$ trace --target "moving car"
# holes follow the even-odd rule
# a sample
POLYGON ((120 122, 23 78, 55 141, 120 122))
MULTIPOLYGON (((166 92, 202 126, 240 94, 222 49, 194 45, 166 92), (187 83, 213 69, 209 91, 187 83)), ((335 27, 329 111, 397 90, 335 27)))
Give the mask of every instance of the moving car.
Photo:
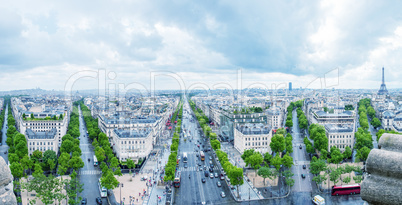
POLYGON ((222 193, 220 194, 223 199, 225 196, 226 196, 224 192, 220 192, 222 193))
POLYGON ((224 177, 222 176, 221 175, 220 180, 224 180, 224 177))
POLYGON ((82 205, 86 205, 87 203, 87 199, 85 198, 83 198, 81 202, 82 205))
POLYGON ((213 170, 210 166, 209 171, 212 172, 213 172, 213 170))
POLYGON ((214 165, 212 164, 210 164, 210 168, 214 168, 214 165))
POLYGON ((204 178, 201 179, 203 184, 204 183, 206 182, 206 179, 204 178))
POLYGON ((222 186, 220 182, 221 181, 217 181, 217 186, 220 187, 222 186))
POLYGON ((302 149, 302 146, 300 144, 299 149, 302 149))
POLYGON ((218 178, 218 173, 214 173, 215 178, 218 178))
POLYGON ((200 167, 199 171, 202 171, 202 167, 200 167))
POLYGON ((303 169, 306 169, 306 165, 303 165, 303 169))
POLYGON ((188 167, 187 164, 184 164, 184 168, 187 168, 188 167))
POLYGON ((301 174, 301 177, 304 178, 305 178, 305 174, 301 174))
POLYGON ((100 205, 102 204, 102 200, 101 197, 97 197, 96 199, 96 203, 100 205))
POLYGON ((214 178, 214 174, 212 173, 210 173, 210 178, 214 178))
POLYGON ((207 171, 204 172, 205 177, 208 177, 209 175, 207 171))

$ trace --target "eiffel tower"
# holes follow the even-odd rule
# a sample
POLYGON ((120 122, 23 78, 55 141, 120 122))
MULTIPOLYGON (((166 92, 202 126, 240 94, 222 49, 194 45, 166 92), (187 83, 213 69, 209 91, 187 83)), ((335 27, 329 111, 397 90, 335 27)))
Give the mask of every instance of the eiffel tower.
POLYGON ((384 75, 384 66, 382 69, 382 83, 378 92, 378 95, 388 95, 388 91, 385 84, 384 75))

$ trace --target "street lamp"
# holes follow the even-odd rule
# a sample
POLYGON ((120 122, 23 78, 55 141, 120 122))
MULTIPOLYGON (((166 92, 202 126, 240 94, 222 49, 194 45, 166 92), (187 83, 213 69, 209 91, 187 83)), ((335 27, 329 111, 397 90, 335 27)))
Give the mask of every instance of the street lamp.
POLYGON ((119 183, 120 191, 120 205, 122 204, 121 195, 121 188, 123 187, 123 183, 119 183))

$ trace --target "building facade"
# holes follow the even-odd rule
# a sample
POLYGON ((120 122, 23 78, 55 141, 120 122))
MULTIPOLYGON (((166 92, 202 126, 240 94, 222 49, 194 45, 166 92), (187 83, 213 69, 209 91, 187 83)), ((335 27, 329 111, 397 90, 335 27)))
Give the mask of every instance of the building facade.
POLYGON ((147 157, 150 153, 153 147, 152 130, 149 128, 141 128, 143 129, 126 130, 118 129, 114 129, 112 133, 113 150, 116 154, 116 157, 121 161, 125 161, 129 158, 137 162, 141 158, 147 157))

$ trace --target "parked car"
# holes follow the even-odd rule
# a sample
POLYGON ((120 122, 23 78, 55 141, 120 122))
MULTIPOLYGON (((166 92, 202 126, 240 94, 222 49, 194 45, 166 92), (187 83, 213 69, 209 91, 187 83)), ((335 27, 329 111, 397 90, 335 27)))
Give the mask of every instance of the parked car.
POLYGON ((220 182, 221 181, 217 181, 217 186, 220 187, 222 186, 220 182))
POLYGON ((213 157, 209 156, 209 159, 212 160, 212 158, 213 157))
POLYGON ((224 180, 224 177, 222 176, 221 175, 220 180, 224 180))

